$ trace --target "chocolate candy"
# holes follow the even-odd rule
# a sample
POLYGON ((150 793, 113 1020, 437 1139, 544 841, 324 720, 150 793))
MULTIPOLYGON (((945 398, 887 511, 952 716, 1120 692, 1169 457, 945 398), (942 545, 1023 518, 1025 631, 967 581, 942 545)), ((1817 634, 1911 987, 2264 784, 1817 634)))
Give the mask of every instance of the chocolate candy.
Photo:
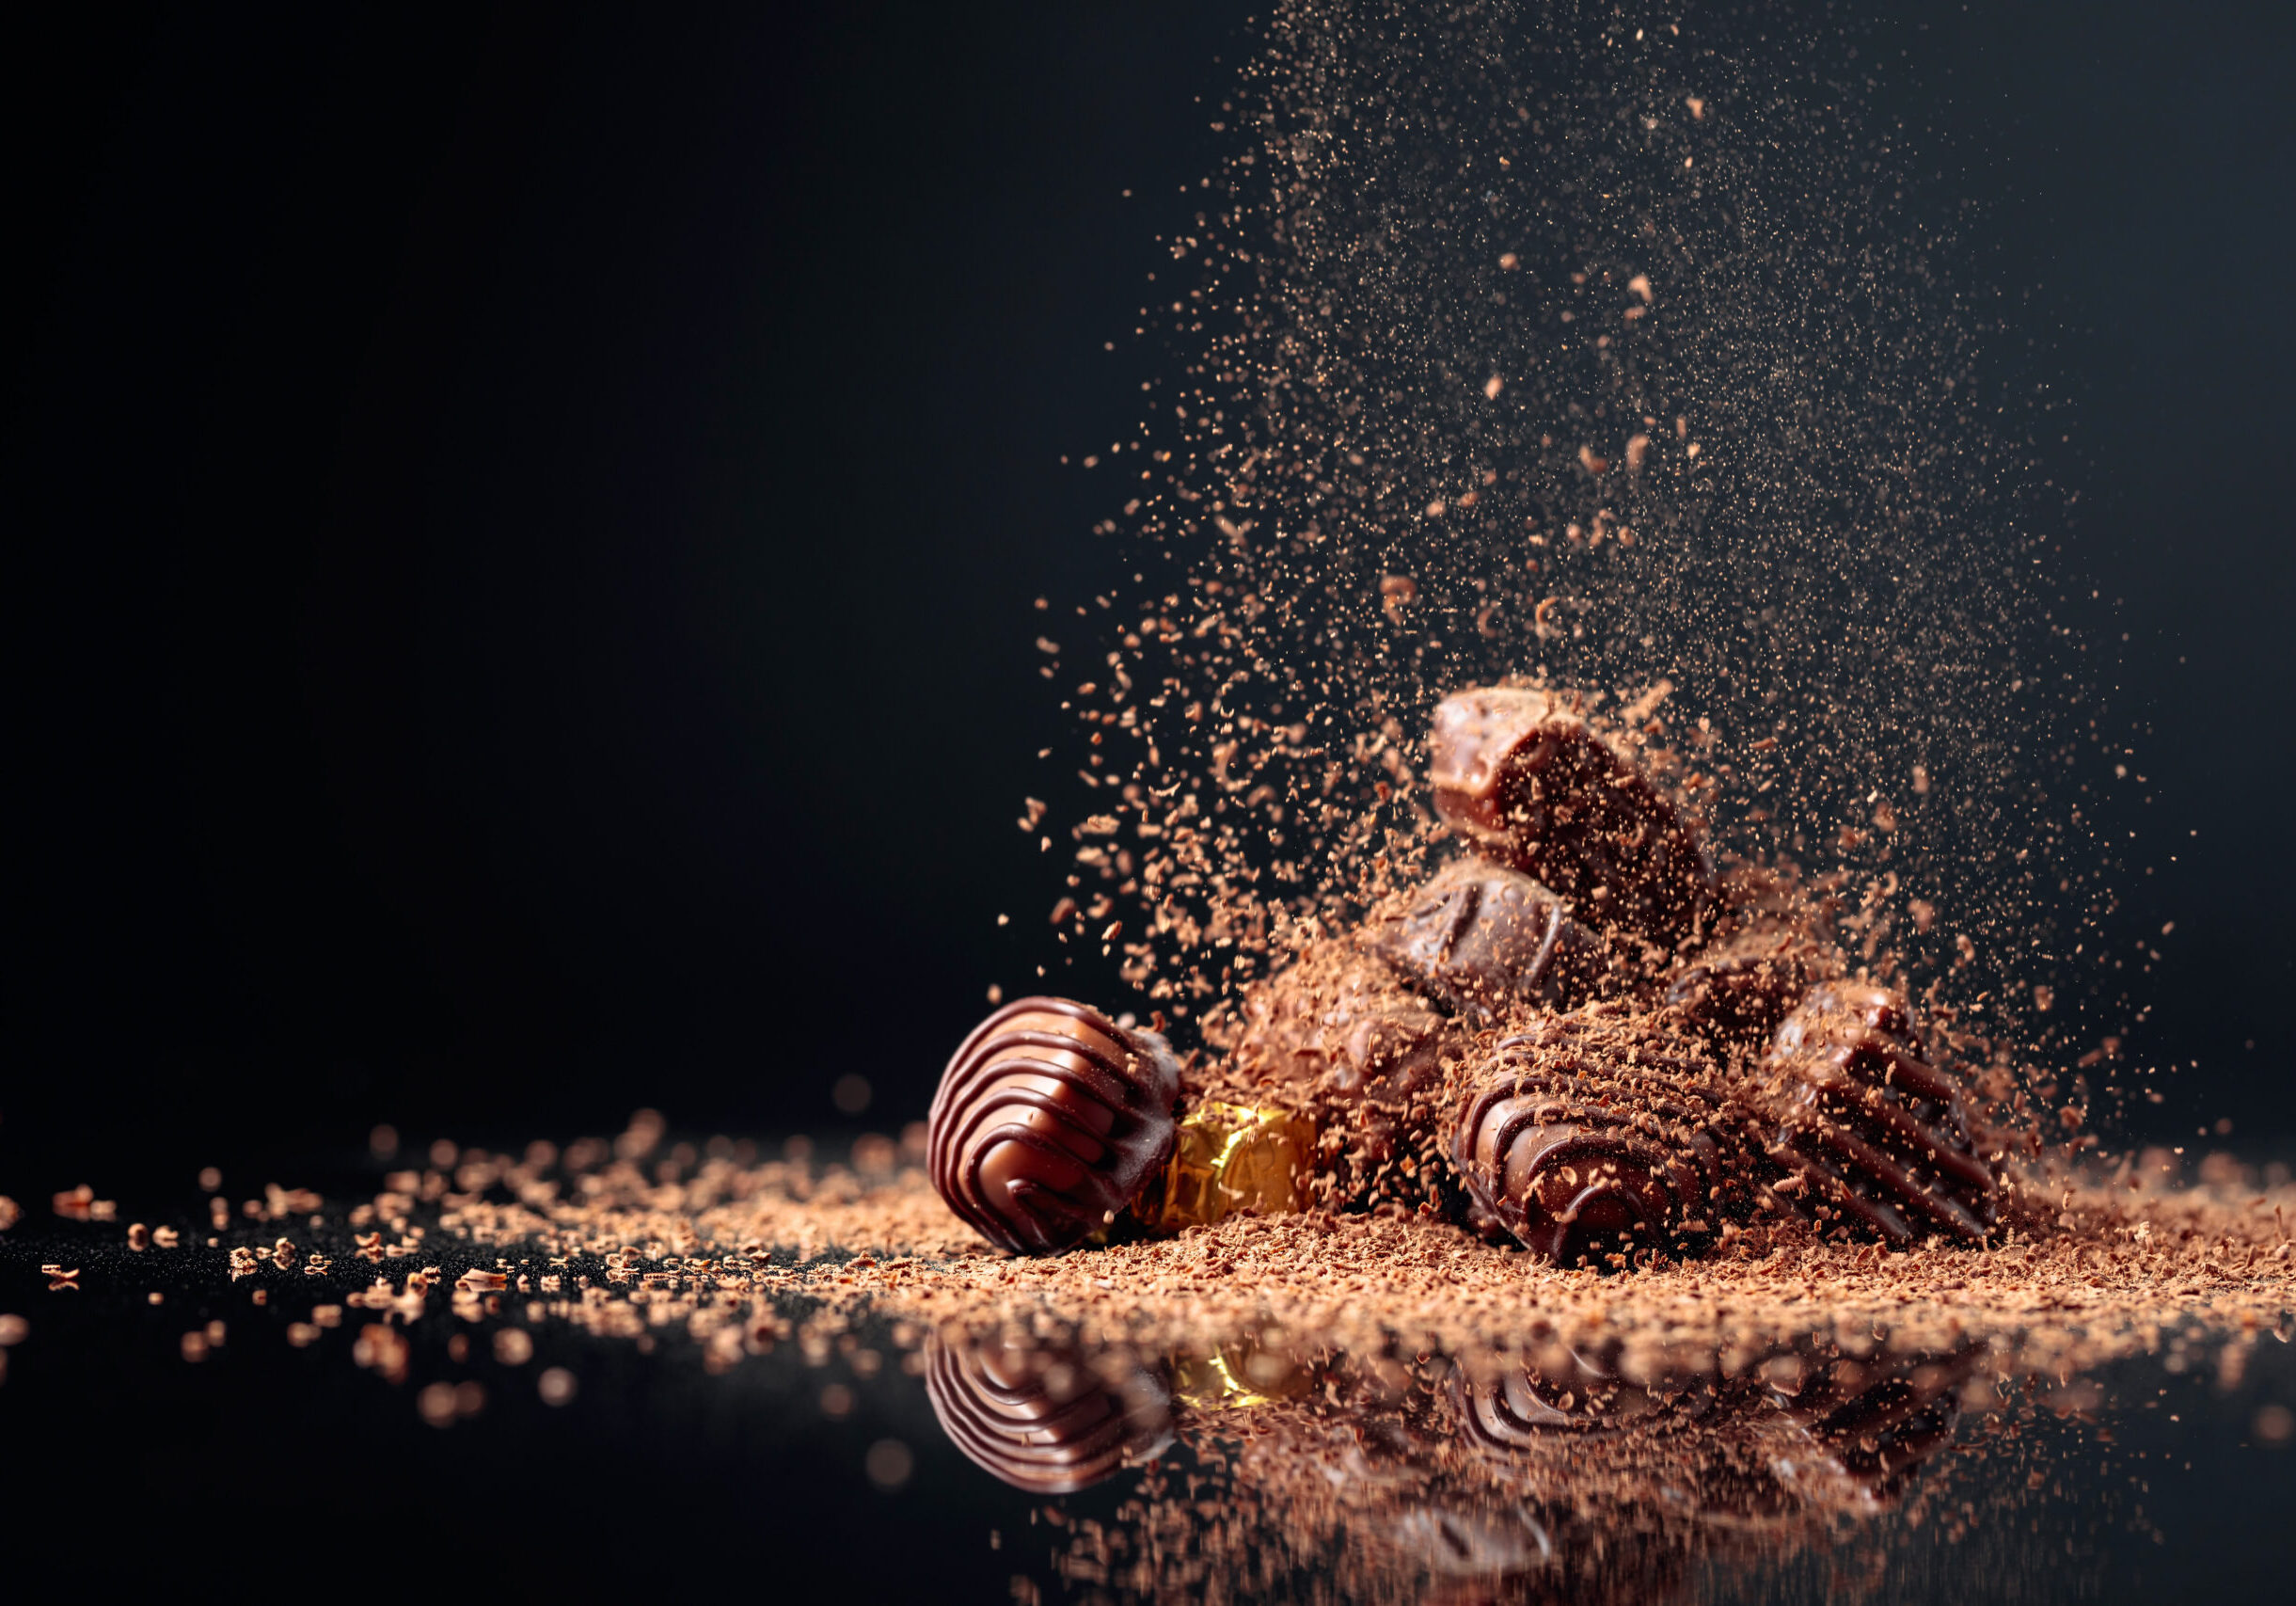
POLYGON ((1685 961, 1669 977, 1665 1000, 1718 1039, 1742 1044, 1761 1044, 1773 1036, 1788 1013, 1820 980, 1838 976, 1843 968, 1839 951, 1791 923, 1764 921, 1742 927, 1685 961))
POLYGON ((1206 1099, 1181 1118, 1172 1154, 1132 1207, 1132 1215, 1154 1232, 1176 1232, 1188 1226, 1208 1224, 1245 1211, 1277 1215, 1304 1209, 1317 1151, 1315 1126, 1307 1116, 1276 1106, 1255 1106, 1206 1099))
POLYGON ((1561 898, 1528 876, 1470 856, 1451 863, 1390 914, 1366 924, 1362 943, 1420 992, 1469 1025, 1483 1026, 1513 1005, 1535 1004, 1564 1010, 1591 998, 1609 969, 1601 940, 1567 914, 1561 898))
POLYGON ((1665 1001, 1718 1040, 1736 1047, 1766 1048, 1787 1014, 1818 982, 1839 977, 1845 966, 1832 938, 1830 903, 1788 874, 1743 867, 1728 877, 1723 895, 1729 906, 1718 930, 1702 949, 1678 962, 1668 980, 1665 1001))
POLYGON ((1502 1040, 1460 1105, 1452 1142, 1453 1162, 1477 1208, 1536 1254, 1566 1264, 1644 1247, 1689 1251, 1702 1247, 1724 1214, 1736 1214, 1749 1203, 1748 1163, 1753 1139, 1743 1113, 1726 1094, 1720 1071, 1696 1041, 1669 1029, 1664 1020, 1600 1005, 1541 1022, 1528 1032, 1502 1040))
POLYGON ((1598 924, 1622 924, 1668 947, 1689 930, 1706 897, 1711 873, 1691 821, 1634 762, 1595 731, 1576 707, 1554 693, 1492 686, 1455 692, 1434 710, 1429 779, 1440 816, 1485 855, 1528 873, 1576 902, 1584 917, 1598 924))
POLYGON ((966 1037, 944 1072, 928 1122, 928 1165, 935 1186, 948 1204, 993 1244, 1019 1252, 1049 1252, 1075 1244, 1103 1227, 1130 1203, 1172 1151, 1179 1081, 1178 1063, 1165 1041, 1152 1030, 1123 1028, 1087 1006, 1057 998, 1030 996, 1005 1006, 966 1037))
POLYGON ((1977 1157, 1957 1077, 1930 1063, 1904 995, 1884 988, 1852 981, 1830 981, 1817 986, 1781 1026, 1765 1063, 1761 1105, 1776 1124, 1770 1157, 1790 1173, 1779 1192, 1801 1192, 1804 1206, 1900 1248, 1934 1232, 1973 1243, 1983 1242, 1997 1217, 1997 1185, 1992 1169, 1977 1157))
POLYGON ((1046 1346, 956 1343, 931 1336, 926 1378, 928 1397, 942 1428, 968 1457, 1007 1484, 1036 1494, 1064 1494, 1090 1487, 1171 1444, 1169 1391, 1153 1372, 1111 1352, 1101 1363, 1118 1374, 1115 1382, 1079 1353, 1046 1346))
POLYGON ((1342 944, 1320 943, 1304 951, 1293 965, 1244 997, 1234 1056, 1238 1067, 1256 1081, 1297 1088, 1319 1085, 1340 1096, 1404 1096, 1435 1084, 1447 1022, 1381 964, 1366 960, 1342 944))
POLYGON ((1236 1090, 1212 1089, 1238 1102, 1280 1104, 1313 1113, 1322 1135, 1319 1187, 1329 1203, 1358 1204, 1394 1200, 1425 1202, 1440 1173, 1440 1165, 1397 1169, 1430 1136, 1430 1113, 1439 1100, 1444 1048, 1454 1040, 1451 1025, 1387 969, 1346 942, 1310 944, 1291 967, 1247 994, 1226 1075, 1236 1090))

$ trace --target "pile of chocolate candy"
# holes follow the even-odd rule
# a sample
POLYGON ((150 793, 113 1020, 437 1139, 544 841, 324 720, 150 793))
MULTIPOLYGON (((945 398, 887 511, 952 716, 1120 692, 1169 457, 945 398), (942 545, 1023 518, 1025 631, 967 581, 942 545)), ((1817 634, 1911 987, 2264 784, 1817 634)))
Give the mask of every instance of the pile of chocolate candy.
POLYGON ((1182 1060, 1160 1033, 1066 1000, 1034 996, 1005 1005, 967 1037, 947 1068, 929 1120, 930 1174, 949 1205, 995 1245, 1048 1253, 1128 1230, 1172 1231, 1244 1210, 1402 1208, 1438 1214, 1563 1264, 1623 1264, 1647 1250, 1691 1255, 1754 1217, 1792 1217, 1900 1248, 1929 1237, 1982 1243, 1996 1221, 1999 1152, 1975 1131, 1956 1075, 1932 1049, 1902 993, 1850 977, 1820 900, 1778 873, 1717 874, 1691 816, 1573 695, 1503 685, 1457 692, 1435 710, 1429 777, 1437 814, 1466 849, 1413 893, 1384 899, 1354 930, 1318 938, 1206 1025, 1206 1046, 1182 1060))

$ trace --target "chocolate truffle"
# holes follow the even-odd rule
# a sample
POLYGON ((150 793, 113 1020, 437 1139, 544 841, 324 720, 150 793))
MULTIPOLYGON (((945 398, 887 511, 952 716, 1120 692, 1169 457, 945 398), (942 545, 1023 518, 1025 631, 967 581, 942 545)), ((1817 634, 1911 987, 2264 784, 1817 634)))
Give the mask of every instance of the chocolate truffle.
POLYGON ((1757 1098, 1775 1125, 1770 1156, 1790 1173, 1779 1191, 1801 1188, 1801 1205, 1900 1248, 1934 1232, 1982 1243, 1997 1217, 1997 1185, 1993 1170, 1977 1156, 1957 1076, 1931 1063, 1905 996, 1892 990, 1855 981, 1829 981, 1815 988, 1781 1026, 1766 1060, 1757 1098))
POLYGON ((1452 1159, 1475 1206, 1535 1253, 1565 1264, 1644 1247, 1687 1251, 1702 1248, 1723 1216, 1739 1213, 1750 1202, 1748 1172, 1754 1135, 1724 1089, 1722 1073, 1700 1043, 1658 1017, 1601 1005, 1540 1022, 1530 1031, 1499 1041, 1458 1104, 1452 1159))
POLYGON ((1443 1168, 1417 1165, 1415 1152, 1428 1137, 1440 1101, 1443 1050, 1454 1040, 1452 1025, 1383 965, 1348 942, 1333 939, 1308 945, 1289 968, 1244 995, 1232 1050, 1209 1095, 1252 1105, 1272 1100, 1308 1113, 1319 1130, 1319 1191, 1326 1203, 1425 1202, 1443 1168))
POLYGON ((1845 965, 1833 939, 1830 899, 1805 886, 1793 874, 1742 867, 1724 880, 1719 897, 1725 907, 1717 930, 1702 949, 1679 962, 1668 978, 1665 1001, 1718 1041, 1735 1047, 1765 1049, 1786 1016, 1818 982, 1842 976, 1845 965))
POLYGON ((1415 988, 1469 1025, 1484 1026, 1514 1005, 1532 1004, 1569 1009, 1592 997, 1609 965, 1603 942, 1566 913, 1562 898, 1529 876, 1470 856, 1451 863, 1386 917, 1366 924, 1362 943, 1415 988))
POLYGON ((1689 931, 1706 897, 1711 872, 1692 822, 1637 764, 1593 728, 1576 705, 1557 694, 1522 688, 1485 687, 1457 692, 1437 706, 1433 723, 1429 777, 1439 815, 1481 853, 1530 874, 1574 901, 1585 918, 1597 925, 1621 924, 1667 947, 1689 931))
POLYGON ((1103 1227, 1133 1199, 1172 1151, 1180 1072, 1169 1045, 1156 1032, 1120 1026, 1089 1007, 1056 997, 1028 997, 1005 1006, 969 1034, 945 1069, 928 1122, 928 1165, 935 1186, 951 1207, 992 1243, 1017 1252, 1049 1252, 1075 1244, 1103 1227))
POLYGON ((953 1342, 931 1336, 926 1379, 929 1402, 944 1432, 969 1458, 1009 1485, 1037 1495, 1066 1494, 1098 1484, 1122 1468, 1151 1457, 1171 1442, 1169 1392, 1162 1378, 1114 1351, 1101 1356, 1101 1370, 1080 1353, 1045 1346, 953 1342), (1119 1373, 1113 1383, 1103 1371, 1119 1373))

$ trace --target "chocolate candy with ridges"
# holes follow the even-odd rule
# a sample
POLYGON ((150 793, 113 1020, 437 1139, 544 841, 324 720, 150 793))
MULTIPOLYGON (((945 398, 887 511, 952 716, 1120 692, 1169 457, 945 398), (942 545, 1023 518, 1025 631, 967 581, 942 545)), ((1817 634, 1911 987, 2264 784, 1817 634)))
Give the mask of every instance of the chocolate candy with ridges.
POLYGON ((1366 924, 1361 941, 1411 985, 1471 1026, 1484 1026, 1513 1004, 1534 1004, 1563 1010, 1589 1000, 1601 985, 1609 965, 1602 940, 1566 914, 1561 898, 1528 875, 1470 856, 1449 865, 1392 914, 1366 924))
POLYGON ((1724 1085, 1723 1074, 1700 1043, 1659 1020, 1600 1005, 1541 1022, 1527 1033, 1500 1040, 1459 1105, 1452 1144, 1453 1162, 1480 1214, 1497 1220, 1528 1249, 1562 1264, 1640 1248, 1701 1249, 1725 1216, 1740 1214, 1750 1201, 1749 1173, 1755 1133, 1724 1085))
POLYGON ((1639 766, 1595 730, 1575 703, 1558 694, 1520 688, 1474 688, 1448 697, 1434 711, 1429 779, 1440 816, 1484 854, 1524 871, 1572 899, 1585 919, 1599 925, 1621 924, 1667 947, 1689 931, 1708 894, 1712 872, 1691 820, 1639 766))
POLYGON ((1180 1070, 1168 1044, 1153 1031, 1121 1027, 1088 1006, 1053 997, 1029 997, 1004 1006, 966 1038, 946 1068, 928 1120, 928 1166, 935 1186, 951 1207, 991 1242, 1015 1252, 1047 1253, 1076 1244, 1105 1225, 1132 1201, 1173 1149, 1180 1070))
POLYGON ((1996 1173, 1977 1153, 1957 1076, 1930 1062, 1905 996, 1889 989, 1849 980, 1818 985, 1781 1026, 1769 1052, 1758 1095, 1775 1128, 1769 1155, 1791 1174, 1781 1192, 1800 1181, 1802 1202, 1897 1248, 1937 1232, 1971 1243, 1984 1242, 1997 1217, 1996 1173))
POLYGON ((1116 1388, 1081 1354, 1022 1345, 954 1344, 935 1334, 929 1340, 926 1380, 928 1399, 944 1432, 969 1458, 1009 1485, 1036 1494, 1065 1494, 1099 1484, 1124 1467, 1148 1459, 1171 1442, 1169 1392, 1163 1380, 1137 1364, 1129 1367, 1116 1388))

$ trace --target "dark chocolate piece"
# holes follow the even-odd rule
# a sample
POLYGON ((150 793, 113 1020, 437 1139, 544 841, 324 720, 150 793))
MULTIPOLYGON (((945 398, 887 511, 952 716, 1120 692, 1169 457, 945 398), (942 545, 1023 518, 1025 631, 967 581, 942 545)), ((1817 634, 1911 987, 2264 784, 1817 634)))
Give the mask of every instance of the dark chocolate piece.
POLYGON ((1769 1156, 1790 1173, 1780 1192, 1801 1186, 1799 1203, 1900 1248, 1934 1232, 1976 1244, 1984 1241, 1997 1217, 1996 1174, 1977 1154, 1956 1075, 1930 1062, 1905 996, 1889 989, 1851 980, 1821 983, 1785 1020, 1769 1050, 1758 1098, 1776 1126, 1769 1156))
POLYGON ((1130 1202, 1173 1150, 1179 1079, 1177 1060, 1160 1035, 1139 1028, 1123 1028, 1087 1006, 1057 998, 1030 996, 1003 1007, 966 1038, 946 1068, 928 1120, 928 1165, 935 1186, 949 1205, 991 1242, 1017 1252, 1048 1252, 1073 1245, 1101 1228, 1130 1202))
POLYGON ((1083 1489, 1152 1456, 1171 1442, 1169 1391, 1160 1377, 1115 1351, 1100 1357, 1102 1368, 1120 1371, 1115 1384, 1080 1353, 1035 1345, 951 1343, 935 1334, 930 1338, 926 1379, 928 1398, 942 1429, 968 1457, 1007 1484, 1036 1494, 1062 1494, 1083 1489))
POLYGON ((1727 876, 1718 895, 1728 908, 1705 947, 1680 962, 1669 978, 1665 1001, 1718 1040, 1738 1047, 1765 1049, 1786 1016, 1817 983, 1842 976, 1845 965, 1833 939, 1831 898, 1803 883, 1795 872, 1744 867, 1727 876))
POLYGON ((1605 946, 1597 936, 1570 916, 1559 896, 1528 876, 1470 856, 1447 866, 1395 913, 1365 926, 1362 943, 1422 993, 1471 1026, 1484 1026, 1513 1004, 1539 1004, 1554 1009, 1569 1009, 1592 997, 1609 968, 1605 946))
POLYGON ((1700 1043, 1657 1019, 1601 1005, 1541 1022, 1528 1032, 1501 1040, 1460 1104, 1453 1137, 1453 1162, 1479 1212, 1499 1222, 1527 1248, 1563 1264, 1645 1247, 1693 1252, 1731 1216, 1751 1203, 1749 1166, 1754 1137, 1724 1087, 1722 1073, 1700 1043))
POLYGON ((1243 1099, 1263 1089, 1279 1101, 1297 1104, 1314 1117, 1320 1133, 1321 1183, 1327 1202, 1359 1204, 1395 1197, 1417 1203, 1437 1182, 1441 1166, 1403 1172, 1396 1168, 1431 1136, 1431 1111, 1440 1105, 1443 1048, 1454 1040, 1455 1027, 1386 967, 1345 942, 1311 944, 1291 967, 1246 995, 1227 1070, 1240 1090, 1215 1089, 1215 1096, 1243 1099))
POLYGON ((1596 731, 1575 705, 1555 694, 1525 688, 1474 688, 1447 697, 1434 711, 1429 779, 1440 816, 1481 852, 1531 875, 1573 900, 1583 917, 1598 925, 1622 924, 1668 947, 1690 930, 1707 895, 1712 873, 1693 824, 1641 769, 1596 731))
POLYGON ((1788 923, 1762 921, 1739 929, 1679 964, 1669 978, 1665 1000, 1690 1020, 1724 1041, 1757 1046, 1773 1036, 1789 1012, 1819 981, 1838 976, 1843 968, 1838 949, 1813 939, 1801 929, 1788 923))

